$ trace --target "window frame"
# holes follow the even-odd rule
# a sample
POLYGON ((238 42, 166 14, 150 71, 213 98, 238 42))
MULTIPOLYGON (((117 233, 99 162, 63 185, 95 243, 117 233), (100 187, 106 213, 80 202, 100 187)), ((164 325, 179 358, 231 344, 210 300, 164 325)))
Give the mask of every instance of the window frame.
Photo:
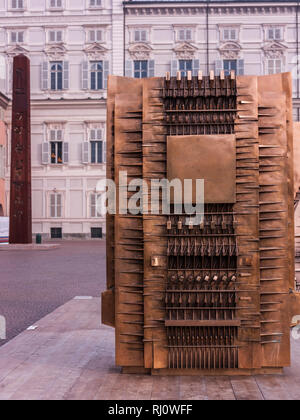
POLYGON ((105 0, 87 0, 88 2, 88 9, 95 10, 104 8, 103 7, 103 1, 105 0), (94 2, 95 4, 91 4, 94 2), (99 3, 101 4, 96 4, 98 3, 99 3))
POLYGON ((86 40, 87 38, 87 43, 93 44, 94 43, 101 43, 105 42, 105 37, 103 28, 89 28, 88 30, 87 28, 86 40), (91 34, 94 33, 94 40, 91 39, 91 34), (98 33, 101 33, 101 39, 98 39, 98 33))
POLYGON ((266 31, 265 34, 266 41, 273 42, 279 42, 284 40, 284 28, 283 26, 279 26, 273 25, 274 26, 270 26, 266 27, 266 31), (280 31, 280 38, 276 37, 276 31, 280 31), (270 37, 270 32, 273 31, 273 37, 270 37))
POLYGON ((132 32, 132 38, 133 42, 138 43, 144 43, 148 42, 149 38, 149 33, 148 29, 144 28, 134 28, 132 32), (145 35, 145 37, 142 36, 143 32, 145 35), (139 35, 137 38, 136 35, 139 34, 139 35))
POLYGON ((26 7, 24 6, 26 6, 25 1, 27 0, 8 0, 10 1, 10 5, 9 10, 12 11, 24 11, 26 7), (16 7, 14 7, 14 2, 16 2, 16 7), (22 3, 21 7, 20 8, 20 3, 22 3))
POLYGON ((12 45, 20 44, 24 44, 25 42, 25 30, 21 30, 15 29, 17 30, 11 30, 9 33, 9 44, 14 44, 12 45), (12 37, 13 35, 14 33, 16 36, 16 41, 13 41, 12 37), (19 37, 21 33, 22 35, 22 39, 20 42, 19 37))
POLYGON ((188 70, 189 71, 193 72, 193 60, 191 59, 179 59, 178 62, 178 71, 181 72, 181 76, 184 77, 188 76, 187 75, 188 70), (181 64, 183 64, 184 62, 184 68, 185 69, 181 68, 181 64), (187 66, 187 63, 191 65, 187 67, 191 67, 192 68, 186 68, 187 66))
POLYGON ((53 0, 56 4, 59 1, 61 1, 61 6, 56 6, 58 5, 52 6, 51 4, 52 0, 48 0, 48 9, 51 11, 58 11, 63 10, 64 6, 64 0, 53 0))
POLYGON ((271 75, 278 74, 283 72, 284 64, 283 59, 281 58, 268 58, 267 61, 266 65, 267 65, 266 73, 267 75, 271 75), (280 63, 280 69, 277 69, 277 64, 280 63), (271 66, 270 67, 272 61, 273 65, 272 66, 272 72, 270 72, 271 66), (276 71, 279 70, 278 72, 276 71))
POLYGON ((64 217, 63 212, 63 193, 61 192, 50 192, 49 195, 49 217, 52 219, 61 219, 64 217), (54 199, 54 204, 52 201, 52 197, 56 197, 54 199), (58 197, 60 197, 60 203, 58 203, 58 197), (52 209, 54 209, 54 215, 52 215, 52 209), (60 212, 58 212, 59 206, 60 208, 60 212))
POLYGON ((90 90, 94 92, 95 91, 100 91, 104 90, 104 61, 102 60, 98 60, 96 61, 90 61, 89 64, 89 82, 90 90), (101 65, 101 69, 93 69, 93 66, 95 66, 96 64, 96 66, 101 65), (96 79, 94 79, 95 87, 94 89, 93 87, 93 77, 96 79))
POLYGON ((63 61, 51 61, 50 64, 50 90, 54 92, 58 92, 63 91, 63 86, 64 70, 64 66, 63 61), (57 69, 53 70, 52 67, 54 65, 61 65, 61 69, 59 70, 57 69), (54 78, 54 82, 55 86, 53 89, 53 74, 55 75, 54 78), (59 80, 59 75, 61 75, 61 77, 59 80), (60 85, 61 83, 61 87, 57 87, 60 85))
POLYGON ((47 37, 48 44, 59 44, 64 43, 64 30, 62 29, 58 29, 52 28, 48 30, 47 37), (61 34, 61 38, 59 41, 57 38, 57 34, 59 33, 61 34), (55 36, 53 37, 56 39, 52 40, 51 41, 51 36, 52 32, 55 36))
POLYGON ((177 33, 176 38, 178 42, 192 42, 194 38, 194 32, 193 28, 187 27, 182 27, 184 28, 179 28, 177 29, 177 33), (190 38, 187 37, 187 32, 190 32, 190 38), (180 37, 180 33, 183 32, 183 38, 180 37))
POLYGON ((134 60, 133 63, 133 77, 137 79, 140 79, 147 78, 149 74, 149 60, 134 60), (139 64, 140 68, 136 69, 136 64, 139 64), (146 68, 144 69, 142 68, 143 64, 146 64, 146 68), (138 76, 135 75, 138 74, 138 76))

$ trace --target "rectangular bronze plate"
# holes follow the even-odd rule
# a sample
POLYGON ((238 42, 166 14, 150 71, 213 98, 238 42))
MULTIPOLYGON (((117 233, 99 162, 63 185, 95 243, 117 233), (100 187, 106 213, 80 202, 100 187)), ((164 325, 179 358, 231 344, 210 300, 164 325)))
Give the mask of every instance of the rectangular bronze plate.
MULTIPOLYGON (((184 179, 204 179, 205 203, 236 203, 236 142, 235 135, 193 135, 191 136, 169 136, 167 140, 167 174, 168 180, 180 179, 183 184, 184 179)), ((196 189, 195 182, 193 182, 193 201, 195 204, 196 194, 196 189)), ((171 202, 175 201, 171 194, 171 202)))

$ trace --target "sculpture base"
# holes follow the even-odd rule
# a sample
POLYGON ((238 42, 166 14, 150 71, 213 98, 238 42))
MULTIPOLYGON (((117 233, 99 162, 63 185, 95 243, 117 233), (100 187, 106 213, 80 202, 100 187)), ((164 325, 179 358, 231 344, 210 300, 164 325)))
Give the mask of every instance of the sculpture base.
POLYGON ((146 369, 142 367, 122 367, 122 374, 142 374, 146 375, 159 376, 243 376, 266 375, 283 375, 285 369, 281 368, 272 368, 250 369, 229 369, 209 370, 187 369, 146 369))

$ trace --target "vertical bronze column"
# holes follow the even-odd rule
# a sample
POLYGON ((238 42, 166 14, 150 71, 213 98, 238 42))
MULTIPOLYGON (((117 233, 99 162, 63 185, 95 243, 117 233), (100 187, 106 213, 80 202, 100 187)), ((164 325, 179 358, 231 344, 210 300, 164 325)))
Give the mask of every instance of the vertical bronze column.
POLYGON ((31 141, 30 118, 30 62, 28 58, 22 55, 14 57, 13 70, 13 93, 12 116, 11 160, 10 208, 10 235, 9 240, 11 244, 27 244, 32 243, 32 221, 31 198, 31 141))

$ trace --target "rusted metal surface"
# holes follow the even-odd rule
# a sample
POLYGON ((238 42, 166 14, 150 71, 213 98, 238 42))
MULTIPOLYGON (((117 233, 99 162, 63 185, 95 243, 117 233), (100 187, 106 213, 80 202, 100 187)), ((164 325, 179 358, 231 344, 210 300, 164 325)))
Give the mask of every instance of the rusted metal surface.
MULTIPOLYGON (((110 245, 114 250, 114 261, 117 364, 138 371, 143 368, 154 374, 235 374, 239 372, 271 373, 290 364, 289 331, 291 318, 300 308, 300 295, 290 292, 294 287, 294 235, 293 132, 291 122, 291 80, 288 74, 260 77, 214 76, 213 72, 207 78, 200 73, 197 77, 171 77, 140 80, 111 78, 110 85, 120 87, 108 93, 116 103, 110 110, 110 115, 114 114, 112 146, 114 151, 114 171, 112 176, 118 184, 118 172, 126 168, 130 173, 130 177, 143 178, 149 188, 151 180, 174 179, 204 179, 208 191, 205 196, 204 219, 200 225, 185 224, 186 213, 177 214, 172 204, 170 214, 152 215, 148 212, 135 216, 117 214, 114 219, 114 235, 109 231, 110 245)), ((162 209, 162 196, 158 203, 162 209)))
POLYGON ((31 142, 30 119, 30 63, 27 57, 21 55, 14 58, 13 69, 13 93, 12 116, 11 159, 10 210, 10 234, 9 239, 11 244, 21 244, 32 243, 31 185, 31 142))

